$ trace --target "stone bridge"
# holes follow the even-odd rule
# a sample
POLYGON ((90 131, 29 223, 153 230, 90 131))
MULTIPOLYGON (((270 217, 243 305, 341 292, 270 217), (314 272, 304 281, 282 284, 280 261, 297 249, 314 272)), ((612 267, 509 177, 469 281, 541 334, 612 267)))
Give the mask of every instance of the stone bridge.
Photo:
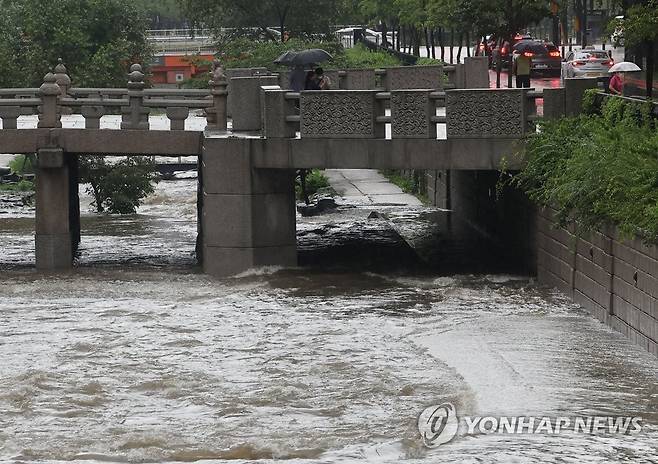
POLYGON ((206 90, 147 89, 141 65, 132 65, 126 89, 74 88, 61 61, 38 89, 0 89, 0 153, 37 153, 36 246, 36 267, 43 270, 69 269, 78 240, 77 156, 110 155, 199 156, 199 237, 197 253, 205 272, 218 276, 230 275, 258 265, 292 265, 296 264, 294 174, 297 168, 322 168, 421 169, 463 172, 497 171, 504 164, 507 169, 519 169, 524 138, 535 130, 534 121, 538 119, 536 100, 542 100, 544 118, 577 112, 584 90, 596 84, 591 80, 568 80, 565 87, 537 92, 531 89, 489 89, 486 59, 474 57, 459 65, 335 71, 332 76, 339 89, 296 93, 286 90, 285 76, 267 73, 264 69, 214 70, 206 90), (165 115, 165 127, 154 127, 152 114, 165 115))

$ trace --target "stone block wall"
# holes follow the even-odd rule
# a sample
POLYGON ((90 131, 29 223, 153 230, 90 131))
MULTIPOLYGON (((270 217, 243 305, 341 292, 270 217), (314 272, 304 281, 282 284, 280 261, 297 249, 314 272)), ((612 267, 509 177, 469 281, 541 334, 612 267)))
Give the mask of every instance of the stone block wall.
POLYGON ((584 307, 597 319, 623 334, 633 342, 658 356, 658 247, 644 244, 638 240, 621 240, 615 230, 591 233, 586 236, 576 236, 573 230, 556 227, 555 211, 548 209, 537 211, 538 282, 554 287, 572 297, 574 301, 584 307))

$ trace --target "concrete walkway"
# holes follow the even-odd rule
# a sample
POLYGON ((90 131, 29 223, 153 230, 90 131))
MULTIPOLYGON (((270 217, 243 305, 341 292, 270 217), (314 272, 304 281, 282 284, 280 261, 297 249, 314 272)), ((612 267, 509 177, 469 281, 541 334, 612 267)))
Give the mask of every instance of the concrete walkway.
POLYGON ((329 181, 331 186, 338 194, 342 196, 346 203, 355 204, 360 204, 414 206, 422 206, 422 202, 412 195, 403 192, 399 187, 392 183, 376 170, 358 169, 329 169, 324 172, 329 181))

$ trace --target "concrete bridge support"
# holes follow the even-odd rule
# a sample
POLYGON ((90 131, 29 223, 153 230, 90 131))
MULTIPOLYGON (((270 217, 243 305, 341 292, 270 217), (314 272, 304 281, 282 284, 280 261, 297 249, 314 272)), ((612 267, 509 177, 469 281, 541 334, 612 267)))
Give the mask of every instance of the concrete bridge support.
POLYGON ((296 221, 294 179, 295 171, 290 169, 255 169, 251 160, 251 144, 260 142, 256 139, 235 139, 205 138, 203 149, 203 203, 202 224, 203 268, 205 273, 218 277, 233 275, 255 267, 271 265, 292 266, 297 265, 296 238, 296 221))
POLYGON ((71 210, 70 191, 69 166, 65 159, 63 150, 58 148, 45 148, 39 150, 37 155, 36 198, 36 267, 40 270, 61 270, 72 267, 73 249, 73 242, 71 226, 72 218, 71 210))

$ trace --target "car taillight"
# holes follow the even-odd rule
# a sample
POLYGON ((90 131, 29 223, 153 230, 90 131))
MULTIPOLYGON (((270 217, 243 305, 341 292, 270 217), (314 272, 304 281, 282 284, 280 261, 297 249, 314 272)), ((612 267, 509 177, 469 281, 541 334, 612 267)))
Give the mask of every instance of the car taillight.
POLYGON ((574 61, 573 64, 575 66, 582 66, 586 64, 586 62, 584 61, 574 61))
POLYGON ((523 56, 530 57, 534 56, 535 55, 531 52, 525 52, 524 51, 523 56))
POLYGON ((560 52, 558 51, 551 51, 550 53, 549 51, 549 56, 554 57, 560 57, 560 52))
POLYGON ((484 50, 485 49, 485 45, 484 44, 480 44, 479 48, 480 50, 484 50))
POLYGON ((610 67, 614 65, 614 60, 608 60, 610 61, 606 61, 602 63, 604 65, 610 67))
POLYGON ((501 53, 503 54, 507 54, 507 49, 508 48, 504 47, 501 49, 501 53))

